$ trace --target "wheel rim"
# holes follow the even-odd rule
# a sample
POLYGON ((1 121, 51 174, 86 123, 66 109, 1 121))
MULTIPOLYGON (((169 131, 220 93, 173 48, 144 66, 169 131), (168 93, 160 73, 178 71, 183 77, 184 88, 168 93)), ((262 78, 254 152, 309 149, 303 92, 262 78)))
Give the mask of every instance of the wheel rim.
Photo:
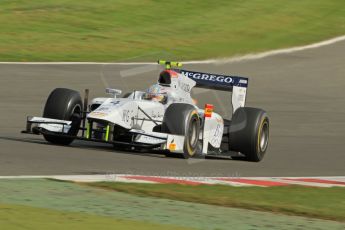
POLYGON ((72 121, 71 127, 69 133, 71 135, 76 135, 78 133, 81 120, 82 110, 80 106, 81 105, 76 105, 73 109, 70 118, 68 120, 72 121), (78 117, 79 119, 77 120, 74 118, 78 117))
POLYGON ((82 114, 80 113, 82 113, 80 105, 77 104, 73 109, 70 117, 69 120, 72 120, 73 118, 73 117, 77 116, 81 117, 82 114))
POLYGON ((195 119, 193 119, 192 122, 192 124, 189 130, 190 144, 190 145, 194 147, 196 143, 197 139, 197 124, 195 119))
POLYGON ((259 140, 260 142, 259 141, 260 152, 265 152, 267 148, 268 144, 269 132, 269 126, 267 121, 265 121, 262 126, 261 129, 259 140))

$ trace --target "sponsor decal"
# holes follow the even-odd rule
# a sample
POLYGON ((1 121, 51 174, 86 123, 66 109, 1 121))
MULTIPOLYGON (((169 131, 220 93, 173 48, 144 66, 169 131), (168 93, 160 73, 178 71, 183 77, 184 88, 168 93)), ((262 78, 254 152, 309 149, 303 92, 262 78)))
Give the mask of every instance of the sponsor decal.
POLYGON ((200 80, 212 81, 214 82, 227 83, 229 84, 233 82, 233 78, 229 76, 217 75, 214 74, 200 73, 186 71, 182 71, 182 75, 183 74, 188 77, 193 79, 200 80))
POLYGON ((103 117, 107 115, 107 113, 99 112, 92 112, 88 115, 95 117, 103 117))
POLYGON ((113 107, 114 107, 120 104, 120 101, 111 101, 108 103, 103 104, 95 110, 98 112, 107 112, 113 109, 113 107))
POLYGON ((108 111, 110 110, 110 106, 109 108, 106 104, 105 106, 100 106, 102 107, 97 108, 97 111, 105 111, 103 112, 108 111))
POLYGON ((146 143, 155 144, 162 143, 165 141, 154 137, 142 135, 138 135, 136 139, 136 142, 146 143))
POLYGON ((188 93, 190 92, 190 85, 186 83, 179 81, 178 82, 178 86, 184 91, 188 93))
POLYGON ((119 101, 112 101, 110 102, 109 103, 109 104, 116 105, 117 105, 121 102, 119 101))
POLYGON ((217 124, 217 126, 215 130, 213 129, 212 131, 214 130, 214 132, 211 138, 211 142, 210 140, 211 145, 215 147, 219 147, 221 143, 223 131, 223 124, 217 124))
POLYGON ((123 110, 122 121, 127 123, 131 120, 133 119, 133 115, 134 111, 132 110, 123 110))
POLYGON ((163 114, 159 114, 161 113, 158 111, 157 112, 153 110, 151 112, 151 117, 155 119, 162 119, 163 118, 163 114))
POLYGON ((216 131, 215 129, 214 137, 217 138, 220 136, 220 132, 221 126, 220 124, 217 124, 216 131))
POLYGON ((232 76, 222 75, 207 73, 196 72, 187 70, 182 70, 182 69, 178 71, 185 76, 195 81, 197 85, 197 87, 210 87, 215 89, 224 90, 231 90, 233 86, 247 87, 248 85, 248 78, 244 77, 236 76, 232 76))
POLYGON ((219 123, 223 124, 224 122, 222 118, 216 118, 217 123, 219 123))

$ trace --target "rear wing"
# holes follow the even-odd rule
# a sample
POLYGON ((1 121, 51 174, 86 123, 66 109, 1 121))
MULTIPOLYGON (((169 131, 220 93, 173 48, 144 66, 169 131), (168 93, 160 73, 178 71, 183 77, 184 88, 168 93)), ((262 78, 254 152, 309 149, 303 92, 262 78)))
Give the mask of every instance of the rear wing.
POLYGON ((212 89, 217 90, 229 91, 233 91, 234 86, 247 88, 248 84, 248 78, 244 77, 234 76, 222 75, 206 73, 197 72, 186 70, 178 69, 180 70, 176 70, 176 71, 181 73, 196 82, 196 87, 212 89))
POLYGON ((197 83, 195 87, 217 90, 232 92, 232 99, 233 113, 240 107, 244 107, 246 98, 246 92, 248 85, 248 78, 244 77, 234 76, 223 75, 207 73, 197 72, 187 70, 177 69, 175 71, 180 73, 193 80, 197 83))

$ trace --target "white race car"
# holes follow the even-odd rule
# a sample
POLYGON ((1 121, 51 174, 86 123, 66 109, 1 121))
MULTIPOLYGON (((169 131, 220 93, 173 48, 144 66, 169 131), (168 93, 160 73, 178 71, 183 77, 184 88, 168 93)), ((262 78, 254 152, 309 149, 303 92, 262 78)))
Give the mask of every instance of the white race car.
POLYGON ((26 130, 22 133, 42 134, 47 141, 56 144, 67 145, 76 139, 99 142, 111 143, 117 148, 138 149, 151 149, 162 150, 167 154, 179 154, 186 158, 197 156, 230 156, 234 159, 240 159, 258 162, 262 159, 268 147, 269 129, 269 120, 266 112, 260 109, 245 107, 246 91, 248 84, 248 78, 196 72, 180 69, 171 69, 171 67, 182 67, 180 63, 175 62, 159 61, 159 63, 165 65, 165 69, 160 73, 158 82, 145 91, 135 91, 120 98, 121 90, 115 89, 106 89, 110 97, 95 98, 88 104, 88 90, 85 90, 84 102, 78 92, 70 89, 60 88, 54 89, 49 96, 45 105, 43 117, 28 117, 26 130), (207 103, 204 108, 197 107, 191 95, 192 87, 199 87, 232 92, 232 101, 233 113, 232 120, 227 120, 213 111, 213 105, 207 103))

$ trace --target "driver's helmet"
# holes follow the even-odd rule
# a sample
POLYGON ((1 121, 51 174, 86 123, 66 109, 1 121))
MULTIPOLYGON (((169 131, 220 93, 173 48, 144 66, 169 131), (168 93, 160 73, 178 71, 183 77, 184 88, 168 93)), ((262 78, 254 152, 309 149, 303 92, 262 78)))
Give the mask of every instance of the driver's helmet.
POLYGON ((158 102, 165 103, 167 99, 167 93, 166 89, 162 86, 158 84, 154 84, 156 85, 152 85, 149 89, 147 89, 143 96, 143 99, 148 100, 156 101, 158 102))

